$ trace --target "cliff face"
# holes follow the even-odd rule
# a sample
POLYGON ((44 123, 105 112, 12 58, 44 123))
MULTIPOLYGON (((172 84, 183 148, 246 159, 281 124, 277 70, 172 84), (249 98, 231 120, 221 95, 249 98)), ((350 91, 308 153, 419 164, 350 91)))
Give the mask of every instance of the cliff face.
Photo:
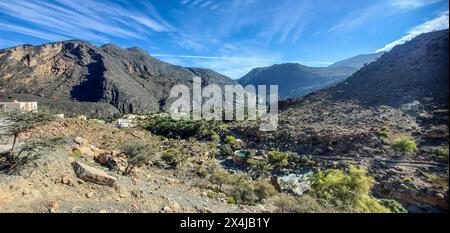
POLYGON ((98 47, 82 41, 66 41, 36 46, 26 45, 0 50, 0 98, 5 99, 11 98, 34 99, 52 108, 68 113, 85 113, 89 115, 110 115, 116 113, 140 113, 157 111, 168 107, 167 99, 172 86, 178 84, 190 85, 193 76, 200 76, 205 84, 235 84, 234 81, 213 71, 204 69, 179 67, 157 60, 142 50, 135 48, 124 49, 111 44, 98 47))

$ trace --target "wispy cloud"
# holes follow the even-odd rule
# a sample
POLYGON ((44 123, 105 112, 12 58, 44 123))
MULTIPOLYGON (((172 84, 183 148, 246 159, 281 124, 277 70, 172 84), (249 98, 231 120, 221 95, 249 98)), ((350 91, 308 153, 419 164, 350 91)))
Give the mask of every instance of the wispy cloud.
MULTIPOLYGON (((16 0, 12 1, 4 0, 0 2, 0 11, 14 20, 10 20, 2 23, 9 25, 0 29, 1 30, 7 30, 31 36, 49 40, 55 39, 55 34, 71 38, 75 37, 96 42, 109 42, 113 37, 129 39, 130 38, 142 38, 152 32, 162 32, 171 31, 172 27, 159 16, 153 9, 149 8, 144 11, 140 11, 133 9, 126 9, 118 4, 111 3, 107 4, 99 1, 89 0, 85 0, 78 2, 66 0, 45 1, 29 0, 16 0), (47 34, 52 35, 47 38, 47 34)), ((148 4, 142 6, 146 8, 148 4)))
POLYGON ((424 23, 414 27, 410 29, 406 35, 401 38, 390 43, 384 46, 383 48, 376 50, 376 52, 380 52, 392 50, 391 49, 396 46, 404 43, 412 39, 421 34, 433 31, 446 29, 449 28, 449 11, 447 11, 442 13, 437 17, 431 20, 424 22, 424 23))
POLYGON ((380 20, 387 17, 404 12, 427 6, 444 0, 380 0, 382 1, 377 1, 362 8, 350 12, 350 13, 327 30, 328 33, 345 32, 357 29, 362 26, 366 25, 375 20, 380 20))
POLYGON ((437 2, 444 1, 442 0, 391 0, 391 6, 401 9, 412 9, 424 6, 433 4, 437 2))

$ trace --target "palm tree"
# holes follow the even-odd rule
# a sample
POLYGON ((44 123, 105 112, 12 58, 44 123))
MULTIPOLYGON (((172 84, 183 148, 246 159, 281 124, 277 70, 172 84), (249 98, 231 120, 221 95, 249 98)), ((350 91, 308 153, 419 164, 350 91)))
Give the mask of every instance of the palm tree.
POLYGON ((271 164, 264 160, 261 160, 256 163, 252 169, 255 174, 256 172, 257 177, 260 178, 265 178, 271 175, 271 171, 273 167, 271 164))

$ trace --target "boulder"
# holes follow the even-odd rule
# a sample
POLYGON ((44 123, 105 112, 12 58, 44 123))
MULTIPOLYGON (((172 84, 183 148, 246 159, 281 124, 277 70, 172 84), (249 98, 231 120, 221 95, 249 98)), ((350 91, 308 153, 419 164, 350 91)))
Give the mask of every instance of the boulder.
POLYGON ((76 137, 72 140, 77 144, 80 145, 87 145, 88 143, 89 142, 85 139, 81 137, 76 137))
POLYGON ((72 165, 77 176, 79 178, 86 181, 92 182, 97 184, 104 185, 112 186, 114 185, 117 178, 114 177, 109 175, 105 172, 102 170, 87 165, 80 162, 74 161, 72 165))
POLYGON ((73 152, 77 151, 83 156, 93 157, 94 156, 94 152, 92 151, 90 147, 86 146, 76 146, 72 148, 72 149, 73 152))
POLYGON ((109 169, 116 170, 118 169, 117 161, 113 159, 113 153, 109 152, 104 152, 94 156, 94 160, 101 165, 104 166, 108 167, 109 169))

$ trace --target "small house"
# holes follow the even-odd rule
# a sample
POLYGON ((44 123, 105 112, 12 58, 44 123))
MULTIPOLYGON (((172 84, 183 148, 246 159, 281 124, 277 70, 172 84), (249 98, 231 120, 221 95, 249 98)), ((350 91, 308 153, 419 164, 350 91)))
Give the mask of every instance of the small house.
POLYGON ((20 102, 16 100, 15 100, 11 102, 0 102, 0 111, 17 111, 28 112, 37 111, 38 109, 37 102, 20 102))

